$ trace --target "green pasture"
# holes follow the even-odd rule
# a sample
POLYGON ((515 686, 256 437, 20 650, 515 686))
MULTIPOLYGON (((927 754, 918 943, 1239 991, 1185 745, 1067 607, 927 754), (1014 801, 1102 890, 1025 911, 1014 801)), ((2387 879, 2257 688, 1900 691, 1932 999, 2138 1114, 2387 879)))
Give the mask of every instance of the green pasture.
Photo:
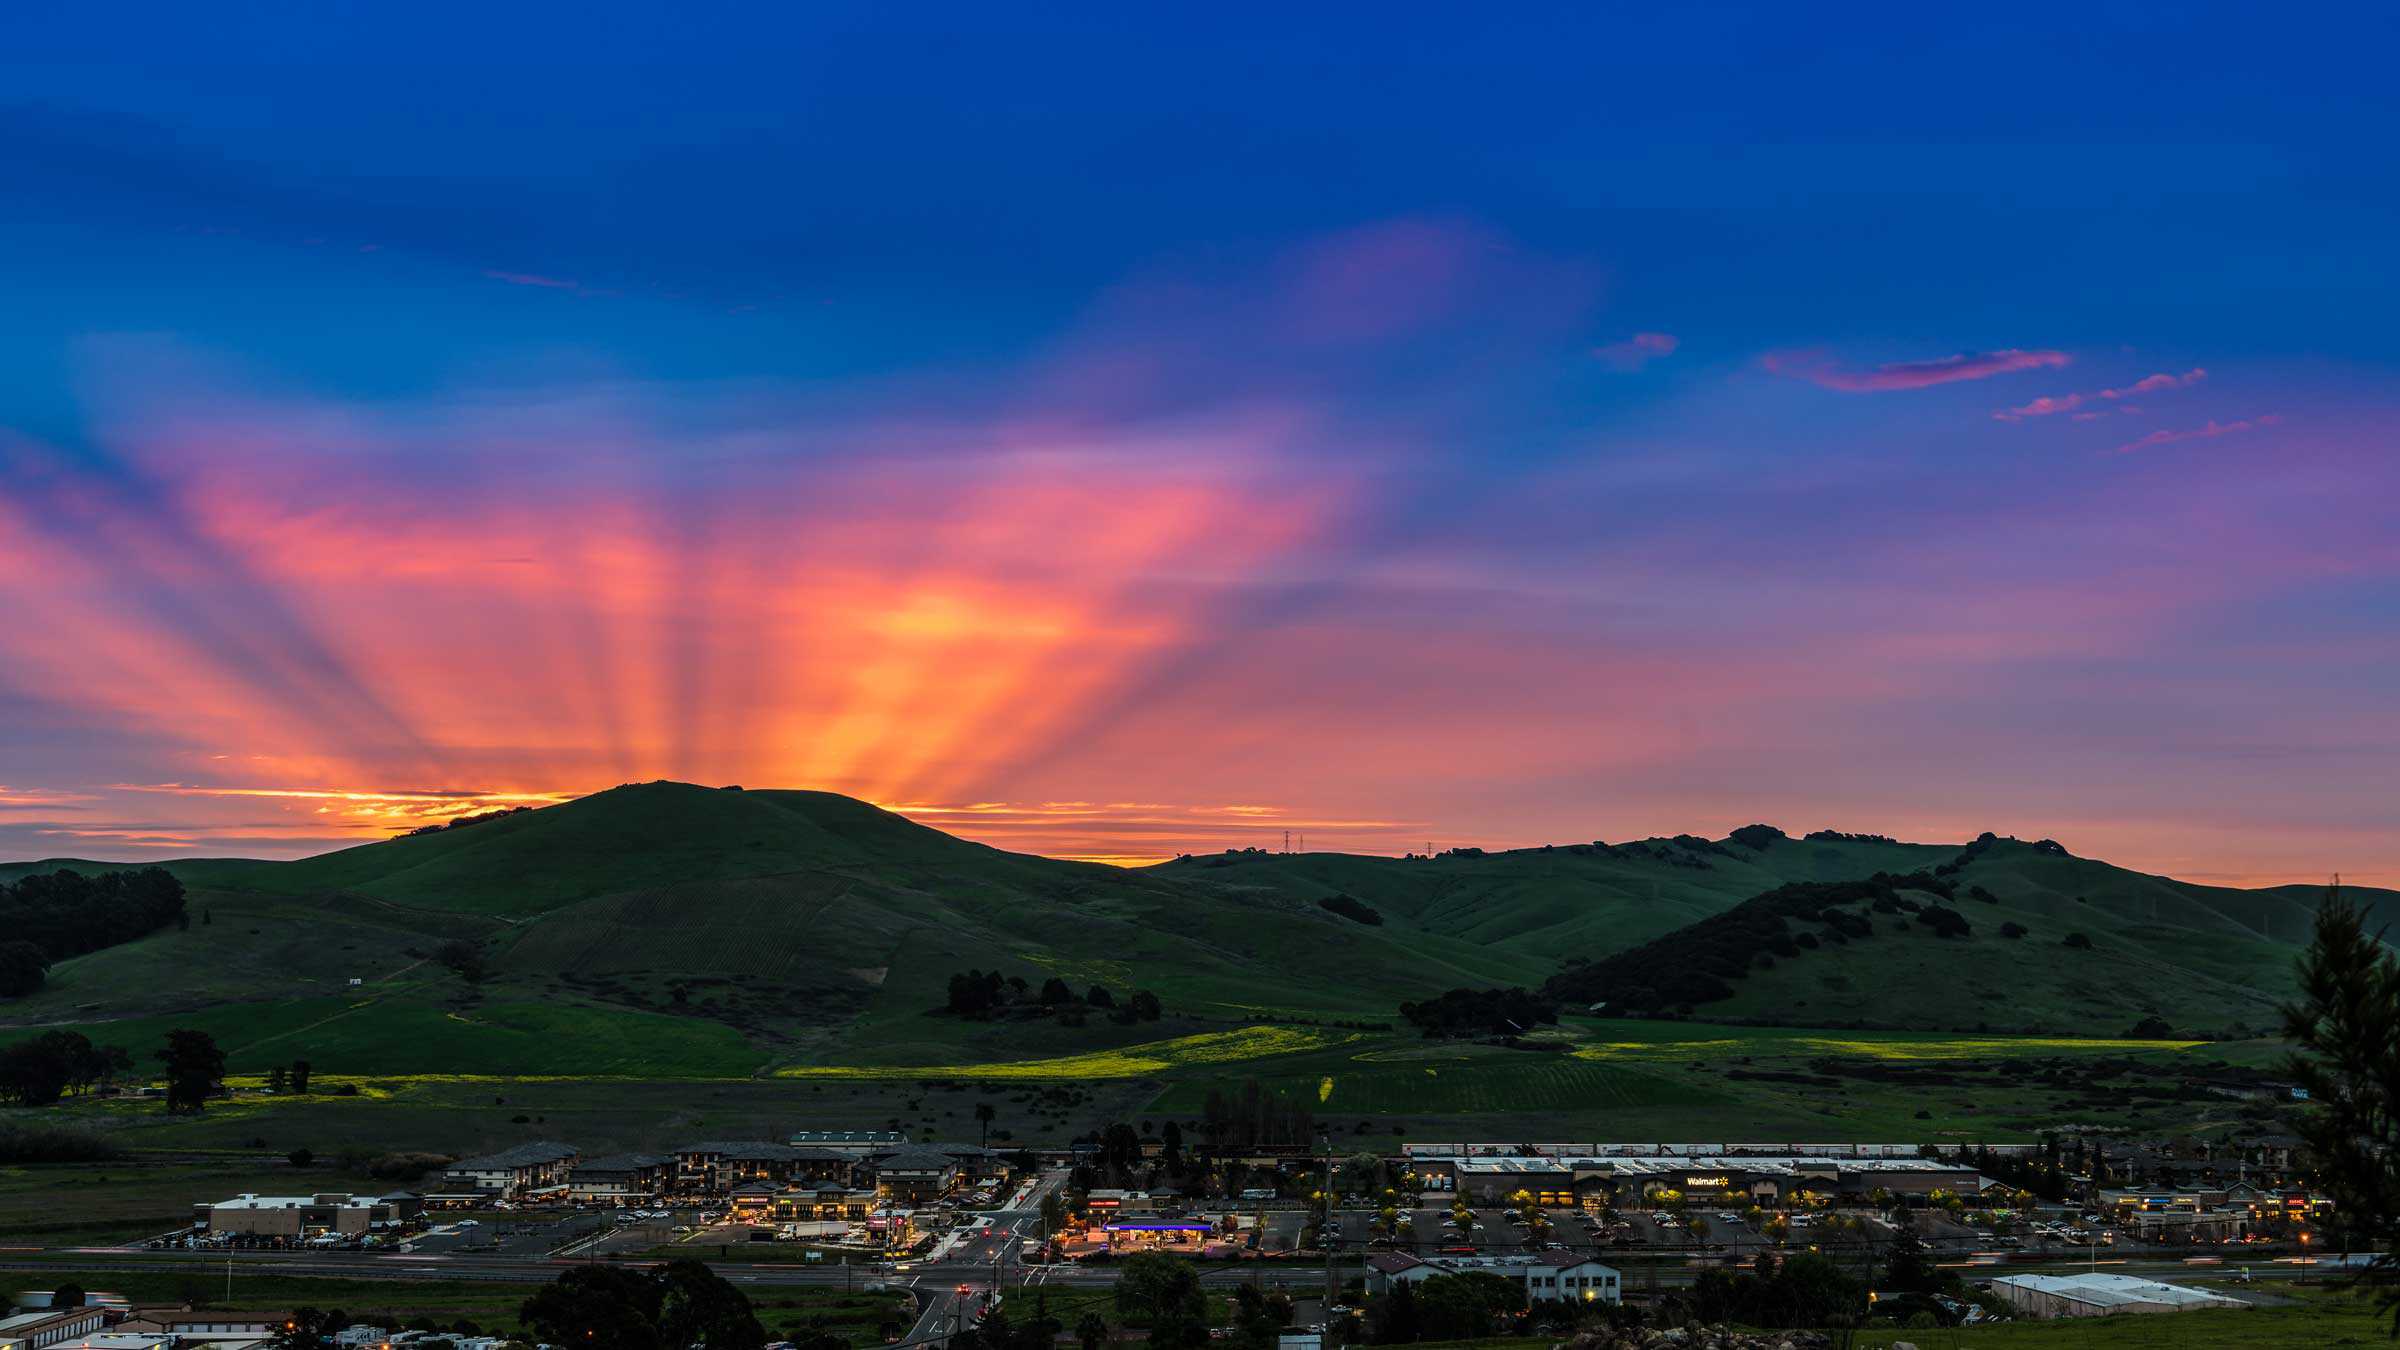
MULTIPOLYGON (((730 1026, 694 1018, 568 1003, 516 1000, 445 1006, 398 994, 364 993, 357 996, 222 1005, 207 1009, 80 1025, 76 1029, 101 1044, 124 1046, 143 1070, 172 1029, 206 1030, 227 1054, 229 1073, 259 1076, 275 1065, 306 1058, 325 1089, 344 1077, 417 1074, 677 1078, 746 1076, 763 1067, 768 1057, 730 1026)), ((39 1028, 0 1029, 0 1044, 37 1035, 39 1028)))

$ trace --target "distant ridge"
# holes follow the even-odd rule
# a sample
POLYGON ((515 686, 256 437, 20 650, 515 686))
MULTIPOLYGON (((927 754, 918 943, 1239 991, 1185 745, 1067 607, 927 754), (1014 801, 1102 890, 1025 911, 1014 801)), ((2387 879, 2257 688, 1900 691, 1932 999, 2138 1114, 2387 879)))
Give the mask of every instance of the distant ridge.
MULTIPOLYGON (((2126 871, 2046 842, 1905 843, 1878 835, 1751 826, 1715 840, 1692 836, 1449 854, 1435 860, 1234 850, 1134 870, 1006 852, 832 792, 715 788, 664 781, 625 785, 573 801, 288 862, 196 858, 162 863, 186 881, 195 913, 216 920, 59 963, 48 990, 0 1009, 0 1025, 337 997, 358 970, 396 983, 359 987, 456 1011, 513 999, 714 1022, 750 1044, 826 1056, 857 1049, 935 1062, 1051 1044, 1082 1046, 1118 1033, 1021 1024, 962 1027, 928 1020, 951 973, 972 969, 1155 993, 1188 1030, 1260 1015, 1385 1024, 1401 1004, 1454 988, 1551 987, 1579 1002, 1610 1003, 1607 981, 1560 978, 1652 941, 1665 959, 1752 899, 1795 884, 1934 875, 1949 896, 1900 887, 1913 909, 1888 914, 1849 904, 1874 930, 1866 941, 1829 942, 1822 922, 1789 921, 1781 934, 1728 937, 1705 958, 1728 995, 1642 1004, 1644 1010, 1787 1025, 2116 1032, 2150 1017, 2209 1034, 2269 1023, 2318 900, 2310 888, 2214 888, 2126 871), (463 985, 430 958, 438 939, 474 943, 481 979, 463 985), (1964 916, 1946 937, 1918 918, 1928 903, 1964 916)), ((62 864, 97 870, 126 865, 47 860, 0 867, 0 879, 62 864)), ((2358 890, 2363 903, 2388 904, 2392 893, 2358 890)))

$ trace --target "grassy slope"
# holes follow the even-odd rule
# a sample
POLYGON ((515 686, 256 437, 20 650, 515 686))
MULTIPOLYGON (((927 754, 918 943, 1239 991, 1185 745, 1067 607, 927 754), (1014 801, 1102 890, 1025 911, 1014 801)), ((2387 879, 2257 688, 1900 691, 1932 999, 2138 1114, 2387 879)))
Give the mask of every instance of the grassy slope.
POLYGON ((1956 854, 1954 846, 1846 843, 1794 843, 1761 852, 1726 844, 1721 852, 1692 855, 1705 868, 1556 848, 1519 850, 1482 857, 1405 860, 1337 854, 1204 854, 1149 869, 1159 875, 1198 880, 1225 891, 1293 896, 1308 901, 1345 893, 1369 902, 1394 926, 1460 944, 1524 957, 1547 973, 1562 953, 1599 954, 1629 946, 1709 915, 1786 881, 1847 878, 1933 866, 1956 854))
MULTIPOLYGON (((1422 862, 1340 855, 1209 855, 1133 871, 1017 855, 970 843, 838 795, 653 784, 622 788, 555 808, 289 863, 200 860, 172 863, 212 921, 61 963, 47 990, 0 1013, 0 1037, 41 1024, 77 1024, 134 1048, 169 1023, 221 1026, 239 1071, 298 1056, 335 1071, 724 1077, 797 1066, 936 1066, 1065 1058, 1277 1019, 1389 1020, 1397 1002, 1456 986, 1539 983, 1565 954, 1600 955, 1704 917, 1777 884, 1927 868, 1957 855, 1954 846, 1786 839, 1766 849, 1654 844, 1648 858, 1564 847, 1422 862), (948 973, 971 966, 1160 992, 1170 1018, 1136 1027, 930 1018, 948 973), (422 958, 452 936, 482 941, 494 975, 475 989, 422 958), (1315 902, 1340 892, 1367 900, 1386 920, 1373 927, 1329 914, 1315 902)), ((1916 930, 1780 963, 1703 1016, 1809 1024, 2117 1030, 2154 1011, 2183 1026, 2262 1025, 2317 898, 2305 887, 2252 892, 2189 885, 2023 848, 1996 848, 1959 879, 1988 886, 2004 903, 1958 902, 1979 929, 1970 942, 1941 942, 1916 930), (2056 945, 2070 927, 2094 939, 2088 954, 2056 945), (1996 936, 2006 919, 2034 930, 2024 943, 1996 936)))
MULTIPOLYGON (((1859 1023, 1887 1027, 2118 1030, 2155 1015, 2178 1027, 2214 1032, 2273 1025, 2319 893, 2291 888, 2260 892, 2199 886, 2006 844, 1989 851, 1956 876, 1962 896, 1951 904, 1975 926, 1972 938, 1936 939, 1924 926, 1878 915, 1875 938, 1788 957, 1740 982, 1735 999, 1702 1008, 1702 1015, 1801 1024, 1859 1023), (2062 939, 2080 931, 2094 944, 2088 952, 2064 948, 2062 939), (2003 939, 1998 930, 2011 921, 2029 930, 2022 940, 2003 939), (1965 898, 1973 884, 1998 897, 1996 905, 1965 898)), ((2367 892, 2364 899, 2389 901, 2386 893, 2367 892)))

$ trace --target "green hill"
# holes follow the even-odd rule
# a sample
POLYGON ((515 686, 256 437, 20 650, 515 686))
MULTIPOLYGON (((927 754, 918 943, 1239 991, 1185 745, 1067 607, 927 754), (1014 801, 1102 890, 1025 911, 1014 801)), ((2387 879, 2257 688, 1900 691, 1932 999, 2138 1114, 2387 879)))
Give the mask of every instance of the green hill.
MULTIPOLYGON (((1570 957, 1592 961, 1674 935, 1778 886, 1952 868, 1972 933, 1943 939, 1901 915, 1880 916, 1876 938, 1750 967, 1703 1017, 1791 1025, 2117 1032, 2148 1015, 2200 1030, 2267 1023, 2318 897, 2306 888, 2248 891, 2190 885, 2004 840, 1971 847, 1756 832, 1412 858, 1235 852, 1130 870, 1006 853, 831 793, 718 789, 660 782, 287 863, 203 858, 166 864, 190 887, 194 924, 58 963, 41 992, 0 1007, 0 1033, 53 1023, 138 1039, 171 1021, 215 1029, 240 1069, 298 1056, 386 1073, 546 1073, 604 1061, 615 1072, 768 1074, 778 1068, 974 1064, 1077 1056, 1264 1022, 1390 1024, 1399 1004, 1457 987, 1540 986, 1570 957), (1159 1021, 1021 1015, 984 1020, 938 1015, 951 974, 973 968, 1160 996, 1159 1021)), ((0 878, 58 866, 47 862, 0 867, 0 878)))

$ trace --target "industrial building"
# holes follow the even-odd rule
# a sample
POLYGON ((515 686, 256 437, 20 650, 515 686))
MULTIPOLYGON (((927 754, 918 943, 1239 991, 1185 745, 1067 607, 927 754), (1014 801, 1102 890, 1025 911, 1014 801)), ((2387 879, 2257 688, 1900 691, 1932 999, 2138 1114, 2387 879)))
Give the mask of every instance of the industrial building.
POLYGON ((571 1145, 553 1141, 540 1141, 521 1144, 493 1154, 462 1160, 443 1169, 445 1184, 470 1194, 512 1197, 554 1189, 562 1194, 580 1152, 571 1145))
POLYGON ((265 1196, 247 1193, 231 1199, 197 1205, 199 1220, 211 1233, 230 1233, 261 1237, 302 1238, 324 1234, 363 1235, 376 1225, 408 1218, 416 1214, 415 1196, 404 1192, 380 1197, 333 1193, 320 1193, 302 1196, 265 1196))
POLYGON ((1416 1284, 1436 1276, 1484 1272, 1523 1283, 1528 1301, 1619 1302, 1622 1295, 1620 1271, 1587 1256, 1566 1252, 1548 1252, 1517 1256, 1419 1256, 1396 1252, 1381 1252, 1368 1258, 1366 1276, 1368 1293, 1381 1296, 1400 1284, 1416 1284))
POLYGON ((1985 1182, 1973 1167, 1933 1157, 1830 1157, 1811 1155, 1736 1155, 1560 1156, 1508 1154, 1411 1159, 1411 1167, 1435 1189, 1452 1190, 1475 1204, 1509 1204, 1521 1192, 1543 1206, 1645 1205, 1667 1192, 1698 1198, 1737 1198, 1773 1206, 1806 1191, 1830 1199, 1861 1199, 1879 1190, 1893 1196, 1925 1195, 1940 1189, 1973 1196, 1985 1182))
POLYGON ((0 1316, 0 1350, 44 1350, 102 1331, 106 1319, 104 1310, 97 1308, 76 1308, 72 1309, 34 1311, 8 1316, 0 1316))
POLYGON ((2247 1309, 2248 1302, 2207 1291, 2117 1274, 2085 1273, 2069 1275, 2016 1275, 1994 1278, 1990 1290, 2025 1316, 2041 1319, 2187 1311, 2205 1308, 2247 1309))

